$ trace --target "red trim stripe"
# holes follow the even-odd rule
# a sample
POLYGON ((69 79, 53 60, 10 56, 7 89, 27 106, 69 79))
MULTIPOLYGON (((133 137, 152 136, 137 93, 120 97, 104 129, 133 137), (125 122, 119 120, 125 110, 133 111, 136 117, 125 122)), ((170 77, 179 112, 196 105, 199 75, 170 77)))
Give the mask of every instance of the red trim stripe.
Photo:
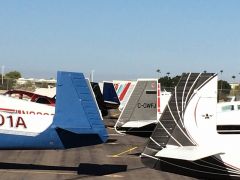
POLYGON ((17 111, 13 109, 1 108, 0 107, 0 111, 15 112, 17 111))
POLYGON ((161 87, 160 89, 160 83, 158 83, 157 96, 157 110, 160 114, 160 91, 161 87))
POLYGON ((119 98, 120 101, 122 101, 126 94, 131 84, 130 82, 128 83, 127 84, 124 88, 124 89, 121 94, 119 98))

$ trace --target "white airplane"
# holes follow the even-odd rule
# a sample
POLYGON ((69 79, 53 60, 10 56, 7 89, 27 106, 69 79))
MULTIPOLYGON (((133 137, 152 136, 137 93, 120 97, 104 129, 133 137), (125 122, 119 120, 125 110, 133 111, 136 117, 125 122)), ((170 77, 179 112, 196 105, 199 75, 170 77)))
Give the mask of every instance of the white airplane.
POLYGON ((224 123, 222 119, 226 118, 223 111, 219 113, 217 101, 217 75, 208 73, 189 73, 187 74, 183 74, 168 104, 153 133, 150 138, 148 143, 141 155, 142 161, 145 165, 155 169, 172 172, 197 178, 212 179, 240 179, 240 147, 238 143, 240 139, 240 123, 235 121, 233 123, 232 119, 240 119, 233 113, 227 113, 229 123, 227 123, 227 118, 224 123), (222 129, 218 129, 220 125, 222 129))
POLYGON ((58 72, 56 102, 56 107, 36 103, 1 95, 0 98, 1 103, 0 106, 0 149, 62 149, 78 147, 97 144, 105 142, 108 136, 92 92, 82 73, 58 72))
POLYGON ((225 134, 237 133, 238 131, 240 134, 240 118, 239 120, 240 114, 240 101, 231 101, 229 102, 219 102, 217 105, 217 129, 218 133, 225 134))

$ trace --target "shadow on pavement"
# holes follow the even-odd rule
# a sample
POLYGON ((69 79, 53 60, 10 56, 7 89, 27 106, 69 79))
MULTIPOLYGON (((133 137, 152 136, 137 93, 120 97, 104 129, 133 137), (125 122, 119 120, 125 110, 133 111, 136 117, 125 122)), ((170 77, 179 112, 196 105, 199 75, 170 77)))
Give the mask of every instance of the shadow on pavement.
POLYGON ((100 176, 105 175, 112 174, 120 172, 124 172, 127 171, 127 165, 117 165, 107 164, 101 165, 97 164, 85 163, 81 163, 78 168, 78 174, 92 175, 96 176, 100 176))
POLYGON ((30 164, 10 163, 5 163, 1 162, 0 165, 0 169, 13 170, 33 170, 60 171, 65 171, 76 172, 76 174, 81 175, 86 175, 99 176, 111 174, 120 172, 124 172, 127 171, 127 165, 122 165, 106 164, 100 165, 102 164, 83 163, 80 163, 78 167, 70 167, 58 166, 38 165, 30 164))

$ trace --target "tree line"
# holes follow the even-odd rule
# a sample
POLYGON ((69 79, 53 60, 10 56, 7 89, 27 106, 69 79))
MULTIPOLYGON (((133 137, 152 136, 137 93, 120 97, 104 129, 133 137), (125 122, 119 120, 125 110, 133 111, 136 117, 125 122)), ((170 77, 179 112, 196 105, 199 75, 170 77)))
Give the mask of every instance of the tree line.
MULTIPOLYGON (((225 99, 227 96, 232 95, 238 95, 240 91, 240 86, 236 87, 235 92, 231 88, 230 84, 226 81, 222 80, 219 80, 218 83, 218 99, 225 99)), ((168 91, 173 91, 173 89, 178 83, 181 77, 181 76, 178 75, 174 77, 165 76, 158 79, 158 81, 161 85, 161 89, 164 90, 164 89, 168 91)))
POLYGON ((17 71, 11 71, 7 73, 2 76, 2 74, 0 74, 1 81, 0 82, 1 82, 0 85, 0 89, 4 90, 7 89, 12 89, 16 84, 16 80, 22 77, 21 73, 17 71))
MULTIPOLYGON (((21 73, 20 72, 15 70, 16 71, 11 71, 7 73, 2 77, 1 73, 0 76, 1 77, 3 81, 1 84, 0 88, 3 89, 12 89, 16 84, 16 80, 22 77, 21 73)), ((180 75, 174 76, 176 77, 171 77, 168 75, 169 76, 165 76, 158 79, 158 82, 161 83, 161 88, 164 89, 171 91, 173 88, 173 87, 177 86, 178 83, 181 77, 180 75)), ((218 90, 220 91, 220 95, 224 95, 223 96, 230 94, 231 88, 230 84, 228 82, 223 80, 219 80, 218 83, 218 90)), ((236 89, 240 90, 240 86, 236 89)))

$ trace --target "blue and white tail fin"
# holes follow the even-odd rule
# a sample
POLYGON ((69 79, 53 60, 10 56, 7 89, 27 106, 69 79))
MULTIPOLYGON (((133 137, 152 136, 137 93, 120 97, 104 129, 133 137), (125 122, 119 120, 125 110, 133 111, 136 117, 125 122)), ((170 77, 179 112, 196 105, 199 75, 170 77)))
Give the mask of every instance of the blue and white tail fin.
POLYGON ((90 145, 102 143, 106 141, 108 137, 107 132, 104 125, 96 103, 83 74, 81 73, 63 72, 59 71, 57 75, 57 84, 56 103, 56 107, 54 119, 54 124, 61 140, 64 141, 63 137, 67 133, 82 134, 87 142, 82 145, 90 145))
POLYGON ((103 94, 104 100, 107 106, 109 106, 109 108, 113 108, 114 109, 118 108, 118 107, 120 104, 120 102, 118 97, 116 91, 112 82, 104 82, 103 85, 103 94))

